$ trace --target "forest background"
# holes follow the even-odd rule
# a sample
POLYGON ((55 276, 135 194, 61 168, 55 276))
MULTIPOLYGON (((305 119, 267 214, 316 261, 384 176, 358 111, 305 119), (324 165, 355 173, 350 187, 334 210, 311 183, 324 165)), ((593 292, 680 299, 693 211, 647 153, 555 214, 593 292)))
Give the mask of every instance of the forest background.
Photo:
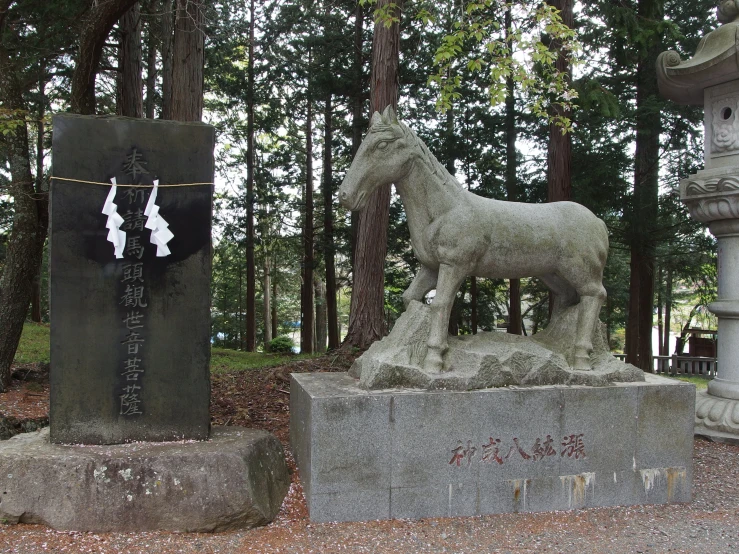
MULTIPOLYGON (((622 0, 524 2, 463 2, 320 0, 69 0, 0 0, 0 392, 6 385, 24 319, 48 321, 48 194, 50 177, 51 113, 67 112, 208 122, 217 128, 212 297, 212 344, 251 352, 299 329, 301 351, 320 352, 341 346, 363 348, 387 332, 402 311, 402 294, 417 270, 402 206, 393 194, 388 202, 386 221, 364 222, 337 206, 336 191, 369 124, 372 68, 379 62, 378 38, 395 44, 396 71, 392 84, 400 118, 418 133, 441 162, 465 187, 482 196, 530 203, 572 199, 585 205, 608 224, 611 248, 604 281, 609 297, 601 313, 613 349, 626 351, 627 360, 649 371, 652 361, 652 326, 658 324, 658 354, 668 354, 670 332, 715 324, 705 308, 716 292, 715 240, 689 218, 678 197, 678 182, 703 166, 703 107, 678 106, 658 96, 655 57, 670 48, 689 58, 704 35, 717 26, 714 1, 622 0), (371 274, 380 297, 373 299, 355 264, 383 239, 382 226, 388 228, 384 270, 371 274), (363 299, 377 309, 364 318, 363 299)), ((530 334, 547 325, 549 294, 535 278, 517 282, 470 278, 462 286, 452 312, 450 333, 497 330, 530 334)))

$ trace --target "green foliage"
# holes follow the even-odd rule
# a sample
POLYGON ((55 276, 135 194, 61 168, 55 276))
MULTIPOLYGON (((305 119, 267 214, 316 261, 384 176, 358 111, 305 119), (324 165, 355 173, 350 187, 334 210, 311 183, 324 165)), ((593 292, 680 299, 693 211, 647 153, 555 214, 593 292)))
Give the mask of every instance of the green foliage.
POLYGON ((275 338, 271 340, 268 344, 268 351, 275 353, 282 353, 291 354, 294 352, 295 344, 293 340, 289 336, 283 335, 275 338))
MULTIPOLYGON (((386 28, 390 28, 395 23, 400 23, 400 9, 397 3, 393 2, 390 2, 378 7, 374 11, 375 22, 383 24, 386 28)), ((422 20, 430 20, 431 16, 429 11, 422 8, 417 17, 422 20)), ((378 5, 378 0, 359 0, 359 5, 361 6, 378 5)))
POLYGON ((444 111, 463 98, 460 89, 462 80, 456 68, 461 62, 472 72, 487 71, 489 97, 493 106, 504 103, 507 92, 507 80, 512 79, 524 94, 527 108, 538 117, 569 130, 572 121, 562 113, 572 109, 579 92, 570 83, 569 75, 558 70, 554 65, 558 55, 551 45, 555 42, 569 55, 571 63, 576 63, 581 48, 574 31, 563 24, 558 10, 544 2, 505 2, 497 0, 466 3, 464 14, 454 23, 451 31, 443 37, 434 59, 437 70, 429 79, 429 83, 437 87, 439 92, 437 108, 444 111), (508 27, 504 15, 507 10, 513 15, 508 27), (561 106, 560 110, 551 110, 553 104, 561 106))
POLYGON ((11 135, 21 126, 26 125, 26 118, 28 114, 27 110, 13 110, 0 107, 0 134, 4 136, 11 135))

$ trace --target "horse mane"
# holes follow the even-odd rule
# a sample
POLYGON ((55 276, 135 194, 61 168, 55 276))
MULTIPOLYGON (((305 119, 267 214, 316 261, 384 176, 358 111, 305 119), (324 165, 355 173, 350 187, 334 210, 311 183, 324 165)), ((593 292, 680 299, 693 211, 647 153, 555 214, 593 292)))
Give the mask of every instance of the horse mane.
POLYGON ((453 186, 462 189, 462 185, 457 180, 438 160, 425 144, 412 129, 403 123, 399 121, 398 122, 404 134, 412 136, 416 145, 422 153, 421 161, 425 164, 432 174, 438 177, 442 180, 443 184, 453 186))

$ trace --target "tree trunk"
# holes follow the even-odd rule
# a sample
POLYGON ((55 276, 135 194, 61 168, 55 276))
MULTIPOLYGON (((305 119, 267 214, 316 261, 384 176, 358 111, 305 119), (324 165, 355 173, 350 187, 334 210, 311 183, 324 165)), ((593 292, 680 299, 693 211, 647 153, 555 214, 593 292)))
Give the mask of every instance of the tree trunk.
POLYGON ((657 313, 658 341, 658 351, 659 355, 664 355, 665 348, 663 340, 664 333, 663 332, 663 302, 662 287, 663 269, 661 264, 658 269, 657 286, 656 284, 657 292, 657 301, 656 305, 657 313))
POLYGON ((273 339, 272 328, 271 287, 271 267, 270 256, 265 252, 263 271, 264 269, 263 284, 263 311, 264 345, 265 351, 267 351, 269 343, 273 339))
POLYGON ((121 18, 119 22, 121 37, 119 56, 119 65, 120 89, 118 113, 123 116, 139 118, 143 117, 142 51, 141 42, 140 10, 139 5, 135 3, 121 18))
MULTIPOLYGON (((551 122, 549 128, 547 184, 548 182, 548 202, 554 202, 571 200, 571 154, 572 148, 571 133, 562 133, 562 128, 551 122)), ((562 22, 570 28, 574 26, 573 8, 574 0, 548 0, 549 4, 560 10, 562 22)), ((553 40, 550 48, 558 53, 555 63, 555 69, 562 73, 571 74, 569 56, 561 47, 561 41, 553 40)), ((556 115, 569 117, 570 113, 557 103, 553 108, 556 115)))
MULTIPOLYGON (((456 177, 456 155, 454 127, 454 109, 452 105, 446 112, 446 125, 443 150, 444 152, 444 164, 447 170, 452 176, 456 177)), ((453 301, 448 328, 449 335, 458 336, 460 328, 462 315, 463 315, 462 304, 464 300, 464 291, 466 288, 466 280, 461 295, 456 294, 453 301)))
POLYGON ((333 110, 331 93, 329 93, 326 99, 324 118, 324 168, 323 178, 324 226, 324 260, 326 277, 325 292, 325 302, 328 332, 328 349, 333 350, 339 347, 338 314, 335 267, 335 248, 333 216, 334 212, 333 197, 334 188, 333 181, 333 160, 332 156, 333 138, 333 128, 332 124, 333 110))
POLYGON ((157 66, 157 47, 158 37, 155 29, 153 16, 161 9, 161 0, 151 0, 149 7, 148 14, 150 17, 147 27, 147 54, 146 71, 147 75, 146 82, 145 117, 149 119, 153 119, 155 115, 156 78, 157 66))
MULTIPOLYGON (((13 198, 14 218, 6 254, 4 269, 0 281, 0 376, 0 392, 6 391, 11 379, 11 367, 20 338, 31 299, 33 283, 39 271, 48 223, 48 192, 36 189, 32 175, 28 131, 25 124, 21 124, 11 133, 0 138, 7 157, 10 173, 9 191, 13 198)), ((0 45, 0 103, 9 110, 26 110, 21 87, 17 80, 15 69, 10 62, 8 54, 0 45)))
MULTIPOLYGON (((470 326, 472 335, 477 334, 478 330, 478 299, 477 276, 470 276, 470 303, 471 307, 470 314, 470 326)), ((467 183, 467 187, 471 192, 471 184, 472 180, 470 176, 470 156, 468 151, 465 151, 464 166, 465 164, 465 174, 467 183)), ((469 135, 470 113, 469 106, 465 111, 465 144, 467 144, 467 136, 469 135)))
POLYGON ((203 101, 204 34, 203 30, 204 16, 204 0, 177 0, 177 11, 174 40, 173 54, 172 107, 171 119, 178 121, 200 121, 202 117, 203 101))
MULTIPOLYGON (((37 131, 36 140, 36 174, 35 185, 36 191, 48 191, 48 186, 44 179, 44 156, 45 116, 46 100, 45 91, 46 79, 45 74, 46 70, 45 65, 42 61, 39 71, 39 80, 38 85, 39 91, 37 131)), ((42 259, 40 259, 38 265, 38 270, 33 281, 31 308, 31 320, 38 323, 42 322, 41 291, 41 273, 42 259)), ((41 258, 43 258, 43 244, 42 246, 41 258)), ((46 231, 44 231, 44 242, 45 240, 46 231)))
POLYGON ((606 343, 609 349, 611 349, 611 326, 610 324, 612 316, 612 301, 610 297, 607 297, 605 304, 606 316, 606 343))
POLYGON ((241 265, 238 263, 238 294, 237 317, 237 328, 238 340, 237 342, 238 348, 243 350, 245 347, 245 325, 242 323, 244 319, 243 286, 243 271, 241 265))
POLYGON ((74 73, 72 79, 70 101, 72 112, 88 115, 95 114, 96 103, 95 96, 95 81, 104 44, 112 27, 138 0, 109 0, 105 2, 95 2, 83 18, 79 35, 79 49, 74 73))
POLYGON ((175 12, 173 0, 162 0, 161 40, 162 64, 162 111, 161 115, 162 119, 168 120, 172 120, 172 89, 173 65, 174 14, 175 12))
MULTIPOLYGON (((369 198, 366 206, 359 216, 353 273, 353 286, 349 328, 343 344, 365 349, 385 334, 384 308, 384 264, 387 248, 387 235, 389 219, 390 185, 377 189, 369 198)), ((374 27, 370 105, 370 112, 381 111, 389 105, 397 110, 400 31, 399 23, 394 23, 388 28, 381 22, 376 22, 374 27)), ((378 10, 390 4, 390 0, 379 0, 377 4, 378 10)), ((396 3, 398 11, 402 9, 402 0, 396 3)))
POLYGON ((658 214, 659 138, 661 130, 661 119, 656 72, 656 58, 662 50, 660 31, 657 27, 662 22, 664 10, 663 0, 639 0, 638 13, 646 29, 645 35, 647 43, 638 62, 636 80, 636 120, 635 167, 633 205, 631 216, 631 269, 629 310, 627 328, 627 361, 648 372, 653 371, 652 354, 652 340, 655 254, 654 231, 658 214))
POLYGON ((275 339, 278 335, 278 322, 277 303, 277 299, 278 289, 276 275, 274 275, 272 279, 272 314, 271 321, 272 331, 272 335, 275 339))
POLYGON ((477 280, 475 276, 471 276, 470 281, 471 307, 471 322, 470 320, 472 334, 477 334, 478 330, 478 324, 477 301, 478 296, 477 285, 477 280))
POLYGON ((314 308, 313 285, 314 248, 313 227, 313 213, 314 209, 313 200, 313 170, 312 161, 313 153, 312 132, 312 105, 309 91, 307 99, 306 132, 306 177, 304 193, 304 202, 305 206, 303 228, 303 263, 301 297, 301 310, 302 314, 301 331, 301 353, 313 353, 314 308))
POLYGON ((701 305, 697 304, 692 308, 684 325, 681 330, 680 336, 677 340, 676 349, 675 353, 678 355, 683 355, 686 339, 688 332, 691 327, 692 321, 701 305))
POLYGON ((315 275, 314 277, 315 301, 315 347, 314 352, 323 354, 326 350, 327 336, 327 320, 328 320, 326 296, 326 287, 323 281, 315 275))
POLYGON ((246 300, 246 350, 253 353, 256 348, 256 324, 255 301, 256 292, 255 279, 254 242, 255 238, 254 225, 254 205, 255 201, 254 192, 255 148, 254 125, 254 53, 255 39, 254 35, 255 17, 255 11, 254 0, 250 1, 249 45, 246 108, 247 116, 247 197, 246 242, 247 287, 246 300))
MULTIPOLYGON (((353 159, 361 144, 363 128, 364 84, 363 59, 363 36, 364 14, 362 6, 358 1, 355 10, 353 77, 354 92, 352 99, 352 134, 351 155, 353 159)), ((354 268, 357 241, 359 216, 358 212, 351 212, 351 264, 354 268)))
POLYGON ((632 239, 632 250, 630 264, 630 272, 629 293, 625 334, 625 343, 624 350, 626 362, 638 366, 639 326, 639 297, 640 269, 639 260, 635 258, 635 253, 632 239))
POLYGON ((463 323, 463 309, 462 311, 463 300, 467 291, 467 281, 465 280, 462 285, 461 289, 454 299, 452 306, 448 327, 449 334, 453 336, 458 336, 460 332, 460 328, 463 323))
MULTIPOLYGON (((516 125, 515 98, 514 92, 515 82, 510 76, 507 80, 507 93, 505 107, 506 151, 506 188, 508 201, 517 201, 517 171, 516 148, 516 138, 517 134, 516 125)), ((522 335, 521 317, 520 279, 511 279, 509 290, 509 314, 508 333, 522 335)), ((512 15, 510 6, 505 12, 506 37, 507 41, 512 24, 512 15)))
POLYGON ((670 334, 671 320, 672 298, 672 289, 673 285, 672 274, 672 269, 668 267, 667 272, 665 295, 664 326, 664 335, 663 339, 664 355, 670 355, 670 334))

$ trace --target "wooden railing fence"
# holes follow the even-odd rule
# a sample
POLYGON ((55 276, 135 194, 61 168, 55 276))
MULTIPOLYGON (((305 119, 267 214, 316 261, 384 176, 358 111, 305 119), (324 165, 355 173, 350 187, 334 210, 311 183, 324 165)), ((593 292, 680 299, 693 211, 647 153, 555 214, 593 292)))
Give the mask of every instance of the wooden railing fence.
MULTIPOLYGON (((679 375, 698 375, 710 378, 716 377, 717 373, 717 363, 716 358, 709 357, 679 356, 674 354, 671 356, 653 356, 654 369, 654 373, 660 374, 679 375)), ((621 354, 613 354, 618 359, 625 360, 625 355, 621 354)))

